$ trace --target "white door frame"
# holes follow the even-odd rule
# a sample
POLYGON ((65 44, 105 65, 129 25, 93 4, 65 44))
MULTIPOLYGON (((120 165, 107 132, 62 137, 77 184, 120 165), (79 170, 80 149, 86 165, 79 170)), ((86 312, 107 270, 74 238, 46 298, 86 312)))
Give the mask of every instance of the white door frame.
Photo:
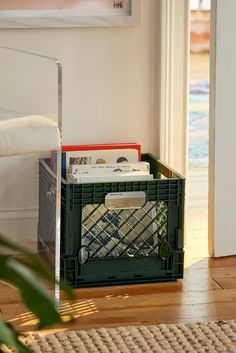
POLYGON ((209 177, 208 175, 209 181, 208 220, 208 251, 210 256, 215 256, 215 251, 214 230, 215 226, 214 223, 214 219, 215 189, 215 101, 216 83, 216 79, 215 75, 216 71, 216 20, 217 4, 215 0, 211 0, 211 25, 210 29, 211 35, 210 58, 210 94, 209 101, 210 99, 209 120, 209 177))
POLYGON ((188 119, 188 95, 189 85, 188 81, 189 75, 189 39, 190 35, 189 24, 189 0, 161 0, 161 58, 160 89, 160 158, 169 165, 184 175, 187 175, 188 143, 187 139, 188 119))
POLYGON ((232 0, 223 1, 219 0, 211 0, 211 42, 210 65, 210 96, 209 161, 209 223, 208 242, 210 255, 215 257, 236 255, 235 219, 236 199, 235 156, 236 148, 235 136, 236 126, 236 102, 235 98, 236 82, 235 78, 236 72, 235 62, 236 58, 236 48, 234 40, 234 35, 236 28, 235 21, 236 1, 232 0))
MULTIPOLYGON (((236 187, 234 153, 236 149, 235 138, 235 117, 236 106, 234 94, 236 85, 235 80, 235 66, 236 50, 230 41, 226 41, 235 28, 234 14, 235 4, 233 0, 226 1, 216 0, 211 0, 211 40, 210 63, 210 102, 209 125, 209 210, 208 249, 211 256, 228 256, 236 254, 235 225, 235 214, 236 198, 235 193, 236 187)), ((189 86, 188 82, 189 62, 189 0, 160 0, 161 6, 161 72, 160 77, 161 83, 160 120, 160 158, 183 174, 187 175, 187 151, 188 143, 187 139, 188 113, 188 92, 189 86)))

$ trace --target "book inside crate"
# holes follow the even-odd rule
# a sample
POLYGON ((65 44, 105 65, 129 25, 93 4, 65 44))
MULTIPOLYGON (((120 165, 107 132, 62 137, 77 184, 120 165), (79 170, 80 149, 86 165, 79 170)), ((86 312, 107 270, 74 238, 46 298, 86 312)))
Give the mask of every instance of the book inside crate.
MULTIPOLYGON (((86 145, 62 146, 62 177, 68 181, 73 183, 84 182, 96 182, 96 177, 101 180, 103 175, 105 181, 113 180, 120 181, 124 176, 127 180, 136 179, 139 177, 149 179, 151 178, 149 171, 148 163, 144 163, 140 161, 141 152, 140 151, 140 145, 136 143, 117 143, 115 144, 86 145)), ((51 167, 53 171, 56 171, 57 156, 57 151, 52 151, 51 156, 51 167)))

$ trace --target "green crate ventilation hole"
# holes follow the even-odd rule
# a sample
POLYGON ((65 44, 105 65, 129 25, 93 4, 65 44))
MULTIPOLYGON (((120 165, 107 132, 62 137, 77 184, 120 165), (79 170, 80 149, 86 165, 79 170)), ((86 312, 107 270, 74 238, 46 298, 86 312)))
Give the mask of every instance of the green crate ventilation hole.
POLYGON ((167 227, 168 207, 164 201, 147 202, 141 209, 132 209, 110 210, 103 204, 86 205, 82 210, 82 222, 81 231, 82 237, 81 248, 78 255, 81 263, 87 262, 89 258, 122 257, 147 256, 160 254, 162 258, 167 258, 170 250, 169 247, 162 244, 168 244, 167 233, 167 227))

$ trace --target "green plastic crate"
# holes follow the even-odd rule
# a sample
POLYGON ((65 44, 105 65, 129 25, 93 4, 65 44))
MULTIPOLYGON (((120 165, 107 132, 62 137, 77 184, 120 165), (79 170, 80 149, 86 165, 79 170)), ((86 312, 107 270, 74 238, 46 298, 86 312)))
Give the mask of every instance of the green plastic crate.
MULTIPOLYGON (((156 179, 150 181, 116 182, 76 184, 69 184, 62 178, 61 241, 61 276, 69 284, 75 287, 148 282, 169 281, 183 277, 184 252, 183 247, 184 207, 184 192, 185 182, 184 178, 150 154, 142 154, 142 160, 150 163, 151 171, 156 179), (133 209, 119 209, 111 210, 107 208, 105 198, 110 193, 130 193, 144 191, 146 198, 146 202, 141 208, 133 209)), ((55 245, 54 241, 55 217, 55 176, 51 170, 49 160, 39 160, 39 213, 38 244, 39 250, 49 262, 53 264, 55 245)))

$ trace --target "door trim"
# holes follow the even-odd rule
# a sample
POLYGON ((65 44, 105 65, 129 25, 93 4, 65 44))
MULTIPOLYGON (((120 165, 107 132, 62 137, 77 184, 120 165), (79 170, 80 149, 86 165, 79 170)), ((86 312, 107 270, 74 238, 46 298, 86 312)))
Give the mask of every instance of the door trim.
POLYGON ((160 102, 160 157, 163 161, 184 175, 186 175, 187 169, 187 151, 188 141, 187 137, 188 119, 188 90, 189 68, 189 0, 161 0, 161 56, 160 93, 161 97, 160 102))

